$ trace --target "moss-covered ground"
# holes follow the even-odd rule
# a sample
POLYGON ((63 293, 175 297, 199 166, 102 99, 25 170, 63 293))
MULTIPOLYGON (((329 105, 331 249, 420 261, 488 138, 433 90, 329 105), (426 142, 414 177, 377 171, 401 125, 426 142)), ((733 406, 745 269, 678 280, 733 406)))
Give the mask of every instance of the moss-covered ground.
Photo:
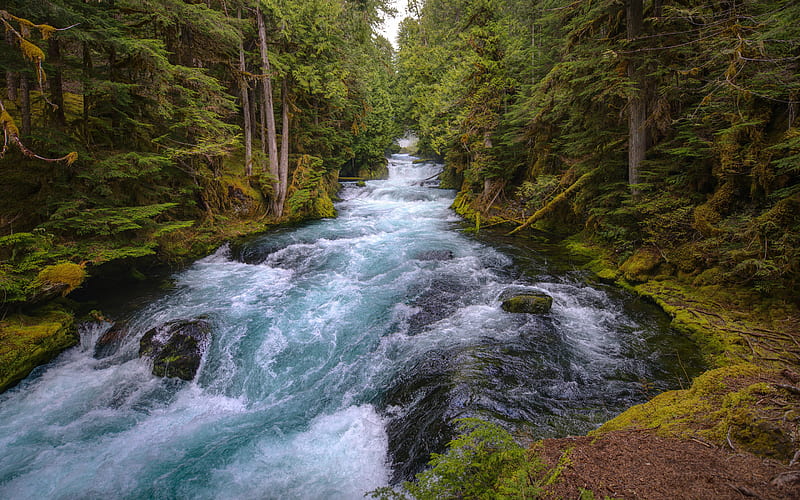
POLYGON ((51 360, 63 350, 77 343, 73 327, 73 314, 59 307, 52 305, 29 314, 11 315, 0 321, 0 392, 12 386, 24 378, 36 367, 51 360))

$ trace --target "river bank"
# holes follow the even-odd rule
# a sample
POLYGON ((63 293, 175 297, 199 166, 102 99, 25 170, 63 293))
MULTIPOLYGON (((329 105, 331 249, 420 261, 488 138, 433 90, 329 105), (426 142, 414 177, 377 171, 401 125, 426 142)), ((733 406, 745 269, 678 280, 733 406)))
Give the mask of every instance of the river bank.
MULTIPOLYGON (((75 328, 81 321, 93 321, 105 318, 100 298, 117 295, 122 289, 158 289, 167 276, 210 254, 227 242, 233 243, 284 227, 291 227, 321 217, 312 211, 301 217, 287 217, 277 220, 264 214, 265 198, 245 180, 229 176, 221 181, 223 196, 219 199, 220 213, 191 226, 171 231, 159 237, 154 251, 142 256, 117 258, 87 266, 73 293, 54 296, 46 300, 18 305, 0 317, 0 394, 12 387, 29 375, 36 367, 46 364, 61 353, 80 342, 75 328)), ((320 187, 326 200, 334 199, 340 186, 335 180, 339 173, 335 172, 320 187)), ((378 170, 377 176, 385 175, 384 168, 378 170)))
POLYGON ((546 490, 550 495, 576 499, 584 489, 600 497, 631 498, 795 498, 800 491, 800 390, 797 369, 800 356, 800 315, 795 304, 764 297, 750 290, 713 285, 699 286, 672 276, 635 277, 622 266, 614 266, 608 252, 574 238, 567 241, 566 248, 591 260, 586 264, 599 278, 630 290, 658 304, 672 319, 672 327, 694 339, 711 369, 695 379, 690 387, 660 394, 648 402, 628 409, 585 437, 546 440, 534 446, 552 467, 569 456, 559 480, 546 490))
MULTIPOLYGON (((671 327, 694 341, 709 369, 680 390, 667 391, 616 416, 586 436, 538 441, 533 448, 552 469, 566 463, 546 492, 557 497, 578 498, 583 490, 618 498, 739 498, 743 495, 767 498, 795 498, 800 492, 800 394, 798 366, 800 359, 800 312, 796 304, 741 287, 718 284, 705 277, 715 271, 684 274, 664 266, 660 255, 652 256, 642 249, 620 263, 613 250, 599 245, 583 232, 569 237, 556 237, 558 251, 573 257, 576 267, 590 271, 598 280, 623 288, 658 305, 671 319, 671 327)), ((520 223, 502 215, 484 218, 457 198, 453 208, 470 223, 472 232, 491 231, 514 243, 544 241, 553 236, 533 229, 509 237, 505 234, 520 223)))

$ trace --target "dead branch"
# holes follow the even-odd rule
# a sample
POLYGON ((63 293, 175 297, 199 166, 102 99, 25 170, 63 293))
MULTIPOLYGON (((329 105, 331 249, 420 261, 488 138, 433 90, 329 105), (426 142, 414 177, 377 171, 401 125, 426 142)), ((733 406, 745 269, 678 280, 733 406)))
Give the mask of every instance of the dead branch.
POLYGON ((600 169, 596 169, 583 175, 569 187, 551 200, 547 204, 532 215, 522 224, 510 232, 507 235, 512 235, 528 227, 544 217, 553 211, 562 203, 574 192, 589 181, 592 177, 600 169))

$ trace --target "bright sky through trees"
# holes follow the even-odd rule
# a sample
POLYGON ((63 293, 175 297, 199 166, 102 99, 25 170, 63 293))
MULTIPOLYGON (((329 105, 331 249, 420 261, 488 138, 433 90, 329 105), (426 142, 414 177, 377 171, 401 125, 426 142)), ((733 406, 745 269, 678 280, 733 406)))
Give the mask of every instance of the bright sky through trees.
POLYGON ((390 41, 395 48, 397 47, 397 40, 396 40, 399 24, 404 18, 408 16, 407 5, 407 0, 395 0, 392 2, 394 7, 397 11, 397 15, 393 18, 387 18, 384 22, 382 32, 385 37, 390 41))

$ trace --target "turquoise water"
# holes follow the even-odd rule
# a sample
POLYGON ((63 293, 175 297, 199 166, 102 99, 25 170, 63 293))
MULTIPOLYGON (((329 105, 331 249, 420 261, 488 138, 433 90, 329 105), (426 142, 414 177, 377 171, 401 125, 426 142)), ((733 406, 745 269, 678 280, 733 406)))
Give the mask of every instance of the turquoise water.
POLYGON ((111 324, 84 325, 81 344, 0 397, 0 498, 242 498, 363 498, 364 492, 414 474, 451 436, 451 419, 463 416, 484 416, 533 437, 583 433, 654 391, 674 387, 681 376, 675 356, 692 348, 669 331, 658 313, 615 291, 586 284, 578 274, 548 275, 544 262, 540 276, 518 274, 508 253, 459 232, 459 221, 448 208, 454 193, 419 184, 439 170, 435 164, 413 164, 410 157, 394 156, 389 181, 369 181, 366 187, 346 186, 340 194, 339 217, 265 235, 233 250, 225 246, 174 277, 176 289, 135 312, 126 322, 124 342, 112 353, 95 354, 95 342, 111 324), (206 316, 213 326, 213 338, 195 381, 153 378, 147 360, 137 358, 139 339, 148 329, 171 320, 206 316), (547 316, 511 315, 500 310, 499 296, 509 288, 544 291, 555 297, 553 312, 547 316))

